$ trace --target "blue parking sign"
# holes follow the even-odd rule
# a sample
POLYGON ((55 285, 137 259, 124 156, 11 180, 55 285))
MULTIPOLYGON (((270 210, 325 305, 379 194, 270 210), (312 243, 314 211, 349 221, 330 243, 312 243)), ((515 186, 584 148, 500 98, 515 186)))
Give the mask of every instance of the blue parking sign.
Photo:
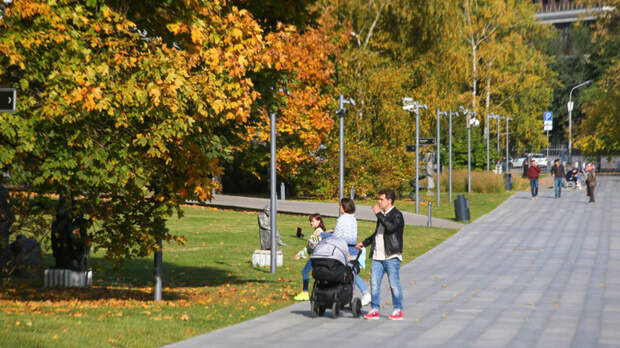
POLYGON ((548 112, 544 112, 544 121, 552 121, 552 112, 550 111, 546 111, 548 112))

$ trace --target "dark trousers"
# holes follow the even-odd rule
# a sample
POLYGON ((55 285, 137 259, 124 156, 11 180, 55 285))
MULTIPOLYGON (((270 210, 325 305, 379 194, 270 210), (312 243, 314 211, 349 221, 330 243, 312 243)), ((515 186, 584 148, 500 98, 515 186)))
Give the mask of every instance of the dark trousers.
POLYGON ((594 195, 595 187, 593 186, 587 186, 587 194, 590 198, 589 202, 595 202, 595 193, 594 195))

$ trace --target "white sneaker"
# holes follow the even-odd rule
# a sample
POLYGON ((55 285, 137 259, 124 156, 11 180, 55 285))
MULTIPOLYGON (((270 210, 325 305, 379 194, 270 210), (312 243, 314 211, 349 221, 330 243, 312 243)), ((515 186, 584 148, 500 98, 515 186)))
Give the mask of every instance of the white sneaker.
POLYGON ((371 302, 371 294, 369 293, 365 293, 362 298, 361 301, 362 306, 366 306, 370 304, 371 302))

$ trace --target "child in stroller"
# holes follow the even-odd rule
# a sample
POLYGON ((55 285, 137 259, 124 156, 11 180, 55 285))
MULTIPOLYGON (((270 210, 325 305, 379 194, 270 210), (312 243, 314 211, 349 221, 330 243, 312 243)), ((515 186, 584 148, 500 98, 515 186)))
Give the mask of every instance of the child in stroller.
POLYGON ((330 237, 322 240, 317 244, 311 257, 312 269, 312 274, 315 280, 310 300, 312 317, 323 316, 325 312, 326 308, 331 308, 333 318, 338 318, 341 309, 349 304, 354 317, 358 318, 361 314, 361 299, 353 296, 353 287, 355 274, 359 273, 360 267, 357 260, 349 261, 348 245, 344 239, 337 237, 330 237))
POLYGON ((579 184, 578 183, 578 170, 577 168, 573 168, 567 172, 566 177, 566 187, 569 188, 578 188, 579 184))

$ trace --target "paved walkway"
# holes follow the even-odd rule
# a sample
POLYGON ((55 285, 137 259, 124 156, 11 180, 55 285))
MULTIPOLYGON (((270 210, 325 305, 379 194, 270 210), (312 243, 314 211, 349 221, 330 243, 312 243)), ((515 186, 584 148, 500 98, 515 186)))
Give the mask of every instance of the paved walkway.
POLYGON ((587 204, 584 191, 564 192, 562 199, 554 201, 552 190, 542 191, 540 199, 530 200, 527 192, 518 192, 492 212, 467 225, 445 242, 401 269, 405 320, 394 322, 385 319, 391 310, 389 293, 385 287, 382 291, 382 319, 377 321, 354 319, 348 311, 335 321, 328 310, 325 317, 311 319, 309 302, 299 303, 261 317, 171 345, 175 347, 328 347, 335 346, 370 347, 620 347, 620 177, 600 177, 596 204, 587 204))
MULTIPOLYGON (((278 212, 298 214, 306 214, 319 213, 324 216, 331 217, 338 217, 338 203, 326 203, 307 201, 278 200, 277 204, 278 212)), ((269 199, 263 198, 258 198, 234 196, 217 194, 212 201, 203 203, 210 206, 239 208, 262 211, 265 206, 269 204, 269 199)), ((426 215, 420 215, 407 212, 403 212, 406 225, 426 226, 428 219, 426 215)), ((359 220, 376 221, 375 215, 372 211, 370 206, 356 205, 356 218, 359 220)), ((432 218, 432 227, 439 227, 457 229, 461 229, 464 225, 453 221, 436 218, 432 218)))

